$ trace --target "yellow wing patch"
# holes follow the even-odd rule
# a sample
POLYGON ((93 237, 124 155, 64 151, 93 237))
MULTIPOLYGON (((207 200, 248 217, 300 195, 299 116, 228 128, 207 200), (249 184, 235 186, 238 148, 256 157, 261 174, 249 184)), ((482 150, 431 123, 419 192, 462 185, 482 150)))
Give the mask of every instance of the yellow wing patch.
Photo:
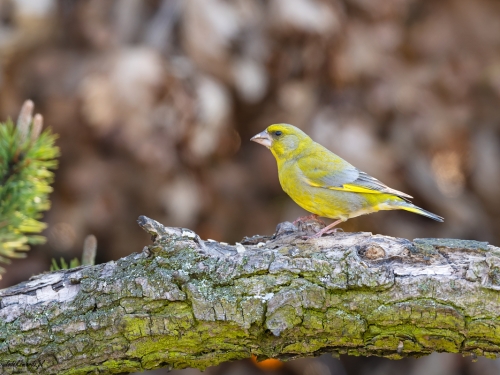
POLYGON ((335 190, 339 191, 359 193, 376 194, 391 194, 408 198, 414 198, 409 195, 394 189, 385 186, 382 190, 377 190, 364 187, 358 185, 350 184, 344 184, 341 186, 324 186, 314 183, 308 179, 307 181, 308 184, 314 187, 318 187, 325 188, 331 190, 335 190))
POLYGON ((387 194, 389 192, 385 191, 382 191, 370 189, 363 187, 355 185, 347 184, 345 184, 341 187, 328 187, 328 189, 335 190, 345 191, 349 192, 364 193, 387 194))

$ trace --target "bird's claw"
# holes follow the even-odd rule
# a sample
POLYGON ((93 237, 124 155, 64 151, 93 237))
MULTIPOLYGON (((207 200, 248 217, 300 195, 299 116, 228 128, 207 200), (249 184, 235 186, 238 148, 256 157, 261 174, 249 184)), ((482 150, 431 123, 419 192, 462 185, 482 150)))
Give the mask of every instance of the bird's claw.
POLYGON ((300 217, 293 221, 293 223, 296 227, 298 223, 303 223, 309 221, 315 221, 323 225, 323 226, 327 226, 326 225, 323 220, 322 220, 317 216, 319 215, 311 214, 313 215, 309 215, 300 217))
MULTIPOLYGON (((341 228, 336 228, 328 230, 328 227, 326 227, 321 230, 315 233, 314 235, 310 236, 303 236, 302 238, 304 239, 319 238, 326 234, 326 235, 331 234, 335 235, 338 232, 343 232, 345 231, 341 228)), ((337 223, 333 223, 330 225, 335 225, 338 223, 336 222, 337 223)))

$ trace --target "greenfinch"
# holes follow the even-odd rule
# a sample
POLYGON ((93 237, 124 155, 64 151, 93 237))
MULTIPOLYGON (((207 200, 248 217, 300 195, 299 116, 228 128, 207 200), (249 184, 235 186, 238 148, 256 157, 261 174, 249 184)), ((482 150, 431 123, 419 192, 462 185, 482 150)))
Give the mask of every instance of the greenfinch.
POLYGON ((351 218, 383 210, 404 210, 422 215, 435 220, 442 222, 443 218, 414 205, 408 200, 411 196, 387 186, 377 179, 358 169, 313 140, 301 130, 289 124, 272 124, 265 130, 250 139, 270 149, 277 162, 280 183, 284 191, 300 206, 314 215, 308 216, 316 218, 320 216, 337 220, 316 233, 313 237, 319 237, 326 233, 331 233, 334 226, 351 218))

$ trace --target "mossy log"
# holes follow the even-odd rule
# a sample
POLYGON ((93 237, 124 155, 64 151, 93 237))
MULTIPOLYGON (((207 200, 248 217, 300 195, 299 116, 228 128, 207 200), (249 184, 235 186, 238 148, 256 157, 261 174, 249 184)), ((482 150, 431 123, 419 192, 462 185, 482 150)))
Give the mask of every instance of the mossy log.
POLYGON ((86 374, 131 372, 168 366, 172 368, 196 367, 202 369, 226 361, 250 357, 286 359, 325 353, 381 356, 395 359, 407 356, 422 356, 435 351, 459 353, 466 355, 496 357, 500 351, 500 249, 483 242, 445 239, 417 239, 412 241, 367 233, 340 233, 316 239, 304 239, 308 226, 298 228, 289 223, 282 223, 273 237, 251 237, 234 246, 200 239, 193 231, 180 228, 169 228, 143 216, 138 223, 153 237, 153 243, 142 251, 113 262, 42 274, 16 286, 0 291, 0 373, 86 374))

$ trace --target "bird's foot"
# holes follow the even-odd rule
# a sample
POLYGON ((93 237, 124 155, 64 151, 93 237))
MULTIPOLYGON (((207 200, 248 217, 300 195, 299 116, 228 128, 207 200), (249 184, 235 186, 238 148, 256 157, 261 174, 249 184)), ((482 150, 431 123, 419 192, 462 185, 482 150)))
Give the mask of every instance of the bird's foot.
POLYGON ((298 229, 298 231, 303 233, 308 236, 312 235, 323 229, 326 225, 322 220, 318 218, 318 215, 307 215, 309 216, 300 217, 294 221, 293 225, 298 229))
POLYGON ((311 214, 311 215, 304 216, 297 218, 293 223, 296 227, 298 223, 303 223, 309 221, 315 221, 323 225, 323 226, 327 226, 326 225, 320 218, 319 220, 319 216, 315 214, 311 214))
POLYGON ((311 236, 307 236, 303 237, 306 239, 315 238, 319 238, 325 234, 333 234, 337 232, 338 231, 344 231, 340 228, 331 229, 340 223, 344 221, 340 219, 336 221, 330 224, 311 236))

